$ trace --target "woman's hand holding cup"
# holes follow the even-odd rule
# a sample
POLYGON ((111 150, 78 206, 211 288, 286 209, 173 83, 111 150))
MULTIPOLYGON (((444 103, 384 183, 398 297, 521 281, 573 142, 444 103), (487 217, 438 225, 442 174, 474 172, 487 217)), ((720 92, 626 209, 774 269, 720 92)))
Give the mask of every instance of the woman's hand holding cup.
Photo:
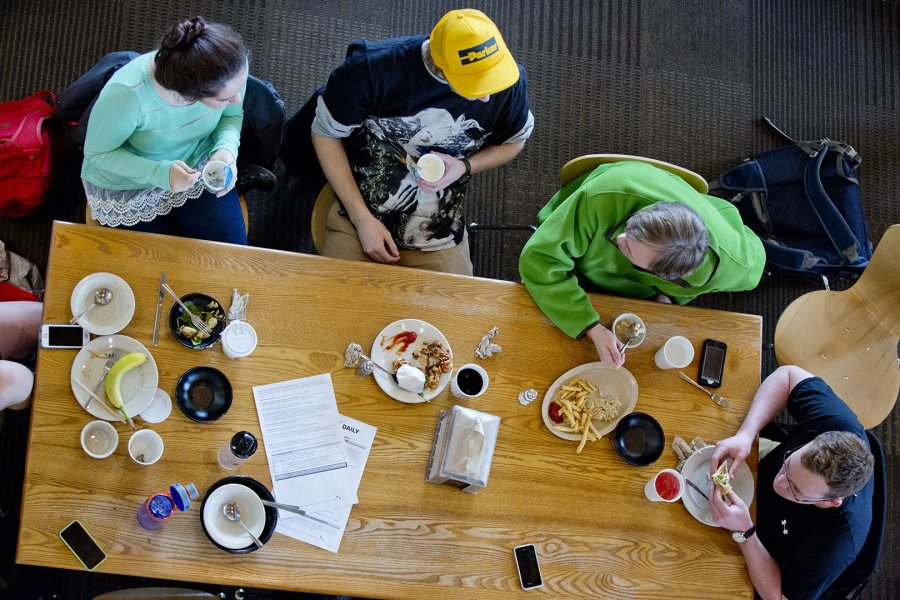
POLYGON ((228 169, 232 171, 229 185, 222 190, 216 193, 216 197, 222 197, 231 191, 235 186, 237 179, 236 159, 229 150, 219 149, 210 156, 210 162, 215 161, 220 161, 226 164, 228 169))

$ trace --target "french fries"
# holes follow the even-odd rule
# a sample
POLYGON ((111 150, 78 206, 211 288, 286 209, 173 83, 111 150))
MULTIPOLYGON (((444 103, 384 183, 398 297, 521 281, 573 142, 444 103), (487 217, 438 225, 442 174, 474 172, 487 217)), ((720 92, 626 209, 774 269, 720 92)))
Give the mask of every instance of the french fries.
POLYGON ((580 454, 588 441, 597 441, 601 436, 597 431, 592 421, 593 414, 589 409, 588 396, 599 390, 592 382, 576 377, 561 386, 553 401, 560 405, 560 414, 564 419, 564 424, 555 424, 554 428, 558 431, 568 433, 581 433, 581 439, 576 452, 580 454))

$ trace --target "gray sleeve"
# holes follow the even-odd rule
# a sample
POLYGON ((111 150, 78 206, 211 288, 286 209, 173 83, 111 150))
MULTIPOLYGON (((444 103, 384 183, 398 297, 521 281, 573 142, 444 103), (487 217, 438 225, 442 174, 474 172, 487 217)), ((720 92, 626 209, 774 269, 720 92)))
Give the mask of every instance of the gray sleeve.
POLYGON ((312 133, 325 137, 338 138, 346 138, 351 134, 353 130, 359 127, 361 123, 346 125, 342 124, 334 119, 324 101, 323 96, 318 96, 314 119, 311 128, 312 133))
POLYGON ((526 122, 521 129, 503 143, 507 144, 520 143, 524 143, 530 136, 534 127, 534 118, 533 113, 529 110, 526 122))

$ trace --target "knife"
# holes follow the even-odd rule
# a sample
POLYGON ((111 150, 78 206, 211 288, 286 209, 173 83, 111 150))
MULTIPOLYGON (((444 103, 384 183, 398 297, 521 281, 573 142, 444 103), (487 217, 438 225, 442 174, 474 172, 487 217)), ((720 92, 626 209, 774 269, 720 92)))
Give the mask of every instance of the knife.
POLYGON ((156 313, 153 331, 152 344, 154 346, 158 346, 159 328, 162 305, 165 293, 164 287, 163 287, 166 282, 166 273, 161 271, 158 289, 158 300, 156 309, 156 313))
POLYGON ((701 495, 705 500, 709 501, 707 494, 698 486, 694 482, 689 479, 685 477, 684 479, 686 483, 701 495))

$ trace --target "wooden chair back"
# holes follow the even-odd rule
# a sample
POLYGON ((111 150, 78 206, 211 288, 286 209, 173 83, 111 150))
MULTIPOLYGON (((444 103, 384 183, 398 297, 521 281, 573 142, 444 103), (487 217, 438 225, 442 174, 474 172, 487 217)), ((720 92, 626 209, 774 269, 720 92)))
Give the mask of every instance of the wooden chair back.
POLYGON ((900 256, 900 223, 888 228, 860 279, 846 291, 818 291, 803 295, 790 304, 780 317, 775 329, 775 352, 779 364, 795 364, 823 378, 855 412, 865 428, 875 427, 887 417, 895 405, 900 387, 900 371, 898 367, 897 346, 900 338, 900 256))
POLYGON ((620 154, 591 154, 574 158, 563 165, 560 171, 560 185, 564 186, 573 180, 602 164, 624 161, 634 161, 646 163, 675 174, 684 180, 699 192, 704 194, 709 191, 708 185, 704 178, 698 174, 685 168, 666 162, 650 158, 620 154))
POLYGON ((334 191, 330 184, 326 183, 318 195, 313 208, 310 227, 313 244, 317 251, 321 254, 323 250, 325 241, 327 217, 330 210, 335 201, 334 191))

